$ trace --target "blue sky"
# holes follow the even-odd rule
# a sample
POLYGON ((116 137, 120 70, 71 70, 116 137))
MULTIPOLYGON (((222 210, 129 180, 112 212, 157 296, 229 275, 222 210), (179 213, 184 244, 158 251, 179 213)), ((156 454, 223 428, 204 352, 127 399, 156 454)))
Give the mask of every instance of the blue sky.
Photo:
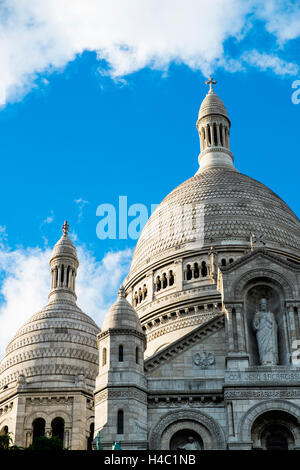
MULTIPOLYGON (((207 91, 206 78, 212 72, 217 82, 215 89, 227 108, 232 123, 231 146, 238 170, 266 184, 284 199, 299 217, 300 212, 299 183, 299 150, 298 146, 300 105, 292 103, 293 83, 300 78, 299 58, 300 42, 300 14, 298 2, 266 1, 188 2, 186 8, 173 1, 173 11, 178 6, 177 17, 162 8, 161 17, 150 8, 148 0, 142 2, 128 1, 132 8, 126 11, 120 2, 116 18, 105 1, 74 1, 78 15, 70 17, 67 2, 7 0, 0 7, 0 25, 3 33, 5 50, 0 57, 0 86, 2 105, 0 111, 1 199, 0 222, 2 238, 0 301, 0 326, 6 324, 13 315, 16 320, 9 330, 9 335, 16 326, 47 301, 49 250, 60 236, 62 223, 67 217, 75 241, 81 248, 83 271, 95 277, 95 285, 89 294, 82 293, 83 308, 100 323, 104 313, 128 267, 135 240, 99 240, 96 235, 96 208, 104 202, 117 206, 119 195, 127 195, 129 204, 142 203, 150 209, 151 204, 158 203, 176 186, 194 174, 198 169, 199 139, 195 125, 200 104, 207 91), (24 291, 18 271, 31 280, 34 300, 24 301, 24 291), (18 282, 19 304, 12 302, 16 278, 18 282), (43 284, 35 283, 33 272, 42 271, 43 284), (108 284, 102 280, 105 273, 112 278, 110 295, 108 284), (106 258, 115 254, 111 259, 115 272, 109 271, 106 258), (61 9, 60 23, 52 11, 55 6, 61 9), (197 10, 200 3, 205 10, 197 10), (139 27, 142 19, 145 29, 139 27), (101 24, 105 33, 101 37, 101 24)), ((81 293, 89 282, 80 282, 81 293)))

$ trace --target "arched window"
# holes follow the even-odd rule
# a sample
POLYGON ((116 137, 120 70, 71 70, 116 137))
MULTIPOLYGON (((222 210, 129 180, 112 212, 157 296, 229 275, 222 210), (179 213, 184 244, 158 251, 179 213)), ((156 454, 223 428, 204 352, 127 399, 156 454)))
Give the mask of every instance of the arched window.
POLYGON ((174 283, 174 276, 172 270, 170 270, 168 274, 169 284, 169 286, 172 286, 174 283))
POLYGON ((107 349, 105 348, 103 348, 102 357, 102 365, 105 366, 107 362, 107 349))
POLYGON ((198 263, 194 263, 194 278, 199 278, 199 268, 198 263))
POLYGON ((159 291, 160 291, 161 287, 161 283, 160 276, 157 276, 155 283, 156 285, 156 290, 159 291))
POLYGON ((89 431, 89 436, 87 440, 87 450, 92 450, 92 445, 94 433, 94 423, 91 423, 89 431))
POLYGON ((33 421, 32 425, 33 429, 33 440, 38 437, 41 437, 45 435, 45 420, 42 418, 37 418, 33 421))
POLYGON ((147 296, 147 288, 145 283, 143 286, 143 298, 144 300, 147 296))
POLYGON ((211 145, 211 130, 209 124, 207 128, 208 140, 208 145, 211 145))
POLYGON ((137 291, 135 291, 134 298, 134 306, 137 306, 138 304, 138 296, 137 291))
POLYGON ((167 286, 167 278, 165 273, 163 273, 162 282, 163 288, 166 288, 167 286))
POLYGON ((140 303, 143 299, 142 294, 142 290, 143 289, 139 288, 138 293, 138 300, 140 303))
POLYGON ((202 277, 206 277, 207 275, 208 270, 207 269, 206 262, 204 261, 202 261, 201 268, 201 275, 202 277))
POLYGON ((8 426, 5 426, 1 429, 0 434, 1 435, 9 434, 8 433, 8 426))
POLYGON ((139 349, 140 348, 136 347, 136 364, 139 364, 139 349))
POLYGON ((229 261, 230 264, 234 262, 234 259, 232 258, 230 258, 229 261))
POLYGON ((217 132, 217 127, 215 123, 214 124, 213 128, 214 136, 214 146, 217 146, 218 145, 217 132))
POLYGON ((117 434, 124 434, 124 414, 123 410, 118 410, 117 421, 117 434))
POLYGON ((61 286, 63 286, 64 274, 64 265, 62 265, 61 268, 61 277, 60 282, 61 280, 61 286))
POLYGON ((59 438, 63 443, 64 441, 64 419, 60 417, 55 417, 51 423, 51 433, 52 437, 59 437, 59 438))
POLYGON ((123 345, 119 345, 119 362, 123 362, 124 355, 123 354, 123 345))
POLYGON ((187 265, 186 270, 186 278, 187 280, 191 280, 192 278, 192 273, 191 266, 189 265, 187 265))
POLYGON ((226 266, 226 259, 222 259, 221 261, 221 265, 224 266, 226 266))
POLYGON ((223 126, 221 123, 219 128, 220 136, 220 140, 221 146, 224 146, 223 137, 223 126))

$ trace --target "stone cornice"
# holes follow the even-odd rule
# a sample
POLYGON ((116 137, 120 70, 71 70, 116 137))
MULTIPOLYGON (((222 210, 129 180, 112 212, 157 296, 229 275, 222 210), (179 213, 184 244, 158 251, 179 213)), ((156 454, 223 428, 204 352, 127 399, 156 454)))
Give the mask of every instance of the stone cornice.
POLYGON ((133 335, 146 342, 146 335, 134 329, 129 328, 125 329, 121 328, 109 328, 109 329, 105 331, 100 333, 97 335, 97 339, 100 340, 108 336, 118 335, 133 335))
POLYGON ((259 256, 262 256, 285 267, 291 268, 295 271, 300 271, 300 265, 284 259, 270 252, 265 248, 257 248, 241 257, 232 263, 226 266, 220 266, 221 273, 225 273, 229 272, 234 271, 240 266, 248 262, 249 260, 254 259, 259 256))
POLYGON ((158 367, 162 364, 174 358, 176 355, 181 353, 188 349, 200 340, 219 330, 224 327, 224 315, 220 314, 211 320, 200 326, 191 332, 190 332, 178 340, 169 345, 161 351, 160 351, 146 360, 144 365, 145 371, 149 373, 158 367))

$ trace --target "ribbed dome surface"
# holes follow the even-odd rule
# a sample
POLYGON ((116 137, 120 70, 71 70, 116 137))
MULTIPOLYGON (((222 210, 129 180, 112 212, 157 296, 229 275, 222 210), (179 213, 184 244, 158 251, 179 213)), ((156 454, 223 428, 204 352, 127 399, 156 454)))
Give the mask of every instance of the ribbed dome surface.
POLYGON ((241 240, 249 243, 251 232, 263 234, 265 242, 284 248, 300 249, 300 221, 283 200, 263 184, 249 177, 234 170, 218 168, 210 168, 189 179, 173 190, 163 201, 154 212, 148 221, 138 241, 131 264, 131 274, 141 269, 158 258, 163 259, 171 254, 179 252, 189 244, 191 249, 203 231, 203 225, 195 230, 190 230, 200 213, 204 213, 204 245, 210 245, 214 242, 220 242, 225 239, 230 246, 231 240, 241 240), (184 213, 184 226, 188 228, 183 230, 183 217, 184 213), (183 209, 178 212, 178 206, 183 209))
POLYGON ((57 256, 71 256, 77 258, 76 249, 74 245, 70 239, 67 235, 63 235, 58 241, 54 247, 53 250, 51 259, 52 259, 57 256))
POLYGON ((143 333, 143 331, 139 319, 135 310, 126 299, 124 296, 119 294, 117 301, 112 305, 107 314, 104 320, 101 330, 103 332, 113 328, 122 329, 126 329, 130 328, 143 333))
POLYGON ((20 374, 25 375, 27 386, 32 387, 36 385, 44 387, 51 387, 51 383, 60 382, 61 386, 71 385, 76 382, 76 374, 83 374, 87 386, 92 390, 94 385, 94 381, 98 371, 98 355, 96 339, 99 329, 93 320, 85 314, 74 304, 53 302, 48 304, 45 308, 31 317, 18 331, 6 349, 6 354, 0 364, 0 387, 15 382, 20 374))
POLYGON ((200 119, 208 115, 217 114, 223 115, 224 116, 228 119, 229 119, 227 111, 221 99, 214 93, 208 93, 204 99, 201 105, 199 112, 198 119, 200 119))

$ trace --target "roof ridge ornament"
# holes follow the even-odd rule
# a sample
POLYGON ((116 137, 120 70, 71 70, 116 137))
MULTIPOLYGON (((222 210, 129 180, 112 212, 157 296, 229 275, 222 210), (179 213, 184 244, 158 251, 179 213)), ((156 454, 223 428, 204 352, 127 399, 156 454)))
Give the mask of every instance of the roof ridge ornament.
POLYGON ((215 85, 217 83, 213 78, 211 75, 208 80, 204 83, 208 85, 209 85, 210 89, 209 87, 209 92, 207 93, 214 93, 213 85, 215 85))
POLYGON ((123 285, 121 285, 119 289, 118 294, 119 298, 125 298, 125 289, 123 285))
POLYGON ((69 228, 69 226, 66 219, 62 227, 63 231, 63 236, 68 236, 69 228))

